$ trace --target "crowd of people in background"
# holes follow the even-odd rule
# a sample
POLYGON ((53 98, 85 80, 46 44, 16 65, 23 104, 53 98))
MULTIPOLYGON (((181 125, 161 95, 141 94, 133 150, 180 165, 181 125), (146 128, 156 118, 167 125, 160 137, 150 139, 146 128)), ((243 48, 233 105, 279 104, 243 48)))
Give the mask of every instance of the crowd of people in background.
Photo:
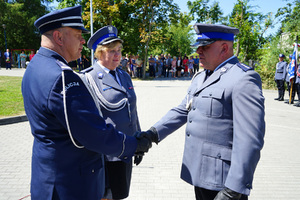
MULTIPOLYGON (((185 54, 183 57, 179 56, 178 57, 168 54, 164 54, 153 56, 152 53, 148 59, 148 64, 149 68, 147 73, 149 73, 149 77, 170 77, 174 78, 185 77, 192 77, 195 73, 199 71, 199 60, 198 56, 190 56, 189 58, 185 54)), ((11 69, 12 66, 19 68, 26 68, 26 67, 35 54, 33 50, 29 53, 25 50, 15 50, 12 52, 8 49, 3 54, 0 50, 0 70, 4 65, 6 69, 11 69)), ((127 54, 121 58, 120 67, 125 71, 133 78, 142 78, 143 74, 144 60, 138 55, 129 55, 127 54)), ((82 57, 76 60, 69 63, 69 65, 73 70, 77 70, 81 71, 91 66, 90 58, 83 54, 82 57)))
MULTIPOLYGON (((12 67, 20 68, 24 68, 25 69, 31 60, 35 55, 38 51, 34 52, 34 50, 24 50, 26 49, 19 50, 15 50, 15 48, 12 52, 9 48, 3 54, 0 49, 0 70, 2 66, 3 67, 4 67, 11 70, 12 67)), ((91 66, 91 64, 90 60, 86 55, 82 55, 82 57, 76 60, 69 63, 69 66, 73 68, 72 69, 81 71, 82 70, 87 68, 91 66)))
MULTIPOLYGON (((191 77, 199 71, 199 60, 198 56, 190 56, 189 59, 186 55, 182 57, 180 56, 176 57, 169 54, 164 54, 153 56, 151 53, 148 59, 149 70, 148 68, 149 77, 170 77, 174 78, 185 77, 191 77)), ((120 64, 120 67, 134 78, 135 77, 142 78, 142 70, 144 66, 143 60, 137 55, 131 55, 125 54, 127 55, 123 56, 120 64)))
MULTIPOLYGON (((1 49, 0 52, 0 70, 1 68, 3 63, 5 64, 2 66, 5 66, 6 70, 10 69, 11 71, 12 66, 19 68, 26 68, 27 65, 35 55, 34 50, 31 50, 30 53, 29 53, 26 54, 25 50, 18 50, 10 51, 10 49, 6 49, 6 51, 2 54, 1 49)), ((28 52, 28 50, 26 51, 28 52)))

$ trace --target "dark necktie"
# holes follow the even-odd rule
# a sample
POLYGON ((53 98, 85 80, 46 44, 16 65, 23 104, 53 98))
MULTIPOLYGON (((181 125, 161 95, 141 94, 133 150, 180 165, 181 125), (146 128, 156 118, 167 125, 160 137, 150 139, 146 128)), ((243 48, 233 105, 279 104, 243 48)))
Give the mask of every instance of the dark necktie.
POLYGON ((206 76, 204 81, 207 80, 208 77, 212 75, 211 74, 215 71, 206 70, 206 76))
POLYGON ((109 73, 113 76, 116 81, 117 81, 116 74, 117 73, 113 70, 110 70, 109 73))

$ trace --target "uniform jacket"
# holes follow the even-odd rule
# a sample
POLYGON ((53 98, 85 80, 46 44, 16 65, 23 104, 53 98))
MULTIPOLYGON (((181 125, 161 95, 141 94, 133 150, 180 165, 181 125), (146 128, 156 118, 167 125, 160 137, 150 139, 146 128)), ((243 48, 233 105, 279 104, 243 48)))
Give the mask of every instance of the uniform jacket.
MULTIPOLYGON (((140 131, 140 126, 138 117, 137 112, 136 100, 136 96, 131 79, 128 73, 116 67, 116 72, 121 84, 121 85, 117 83, 115 79, 110 74, 105 72, 99 63, 95 62, 93 66, 82 72, 89 73, 93 78, 96 84, 96 88, 100 93, 97 95, 101 110, 106 123, 111 124, 118 130, 128 135, 133 136, 136 131, 140 131)), ((110 161, 121 160, 115 157, 107 156, 110 161)))
POLYGON ((181 174, 181 178, 192 185, 199 187, 217 191, 222 190, 225 186, 237 192, 247 195, 249 195, 252 184, 254 171, 260 158, 260 151, 263 146, 263 140, 265 131, 264 112, 264 98, 262 93, 260 76, 248 66, 238 63, 238 59, 235 56, 217 70, 204 82, 205 76, 205 72, 201 72, 195 76, 188 90, 186 97, 181 104, 171 110, 161 119, 154 126, 158 132, 160 141, 186 123, 185 144, 181 174))
POLYGON ((300 64, 299 64, 296 69, 295 76, 296 76, 295 83, 298 84, 300 83, 300 64))
POLYGON ((64 71, 66 95, 66 112, 68 116, 68 121, 72 135, 76 144, 84 146, 84 148, 78 148, 72 143, 71 138, 68 132, 65 118, 62 91, 62 68, 56 63, 59 61, 65 65, 67 64, 65 60, 55 52, 45 48, 41 47, 38 52, 31 61, 25 72, 22 83, 22 90, 24 101, 25 110, 30 123, 32 133, 34 137, 32 160, 31 199, 39 199, 47 200, 58 199, 54 196, 58 195, 59 199, 98 200, 102 197, 105 185, 104 179, 103 154, 105 154, 118 157, 125 161, 130 161, 137 147, 137 143, 134 137, 127 136, 119 132, 110 124, 106 124, 104 119, 100 116, 97 108, 90 94, 77 74, 70 69, 64 71))
POLYGON ((290 61, 290 63, 286 65, 286 69, 284 71, 284 75, 283 75, 286 83, 287 81, 289 83, 290 82, 289 75, 289 70, 291 63, 290 61))
POLYGON ((286 68, 288 64, 284 61, 281 61, 277 63, 276 66, 275 76, 275 80, 284 80, 285 78, 286 72, 286 68))

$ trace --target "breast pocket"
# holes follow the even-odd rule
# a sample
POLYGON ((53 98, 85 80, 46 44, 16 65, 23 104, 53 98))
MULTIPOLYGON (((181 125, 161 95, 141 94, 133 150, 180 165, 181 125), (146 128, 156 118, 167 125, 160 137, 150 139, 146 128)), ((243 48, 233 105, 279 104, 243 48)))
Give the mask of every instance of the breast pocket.
POLYGON ((204 90, 200 93, 201 99, 200 105, 201 109, 200 108, 201 113, 209 117, 221 117, 223 114, 223 97, 224 89, 222 88, 209 88, 209 90, 204 90))
POLYGON ((277 71, 279 73, 283 73, 284 72, 284 68, 278 68, 277 71))

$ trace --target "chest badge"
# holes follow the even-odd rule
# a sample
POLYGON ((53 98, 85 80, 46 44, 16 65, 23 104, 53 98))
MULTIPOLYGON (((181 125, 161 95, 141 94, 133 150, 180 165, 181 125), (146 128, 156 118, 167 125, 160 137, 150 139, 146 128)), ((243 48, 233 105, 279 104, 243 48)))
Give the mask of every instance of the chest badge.
POLYGON ((98 73, 98 78, 101 79, 103 78, 103 73, 101 72, 98 73))

